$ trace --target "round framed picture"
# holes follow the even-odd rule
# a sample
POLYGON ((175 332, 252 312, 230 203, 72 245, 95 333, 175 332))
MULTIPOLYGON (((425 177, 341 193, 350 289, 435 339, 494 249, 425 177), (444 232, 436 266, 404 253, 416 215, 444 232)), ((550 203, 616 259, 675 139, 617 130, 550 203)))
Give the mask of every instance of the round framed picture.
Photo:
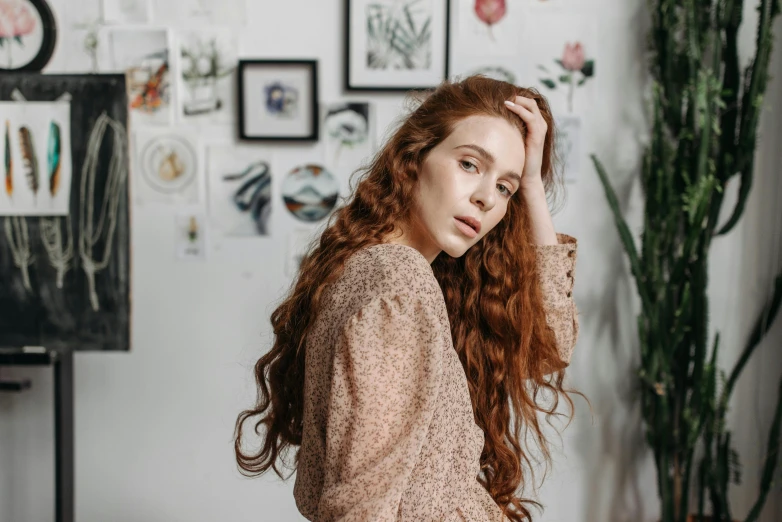
POLYGON ((326 217, 336 205, 338 199, 339 187, 337 179, 330 172, 320 165, 306 164, 295 168, 289 172, 282 185, 282 194, 287 209, 299 220, 307 222, 316 222, 326 217))
POLYGON ((49 6, 45 0, 0 0, 0 71, 41 71, 51 58, 54 50, 56 38, 56 28, 54 16, 49 6))

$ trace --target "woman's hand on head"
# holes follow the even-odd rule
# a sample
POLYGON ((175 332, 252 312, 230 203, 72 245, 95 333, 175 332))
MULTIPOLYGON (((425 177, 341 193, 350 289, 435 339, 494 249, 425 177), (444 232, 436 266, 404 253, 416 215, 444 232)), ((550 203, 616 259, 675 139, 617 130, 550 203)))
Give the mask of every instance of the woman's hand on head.
POLYGON ((522 175, 522 190, 526 187, 539 185, 542 181, 542 165, 544 144, 548 126, 540 111, 537 103, 534 99, 521 96, 517 96, 512 100, 508 100, 504 103, 513 112, 523 119, 527 128, 527 135, 525 141, 525 160, 522 175))

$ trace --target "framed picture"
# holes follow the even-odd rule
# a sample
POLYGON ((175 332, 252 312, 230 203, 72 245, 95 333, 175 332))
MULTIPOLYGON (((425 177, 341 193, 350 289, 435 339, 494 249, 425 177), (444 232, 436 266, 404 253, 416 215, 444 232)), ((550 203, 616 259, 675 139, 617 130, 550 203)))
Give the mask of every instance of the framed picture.
POLYGON ((317 65, 315 60, 238 60, 238 116, 239 136, 241 140, 258 140, 277 141, 286 140, 313 141, 318 139, 317 65))
POLYGON ((345 84, 346 90, 387 91, 404 91, 414 89, 426 89, 435 87, 448 76, 449 0, 346 0, 346 69, 345 84))

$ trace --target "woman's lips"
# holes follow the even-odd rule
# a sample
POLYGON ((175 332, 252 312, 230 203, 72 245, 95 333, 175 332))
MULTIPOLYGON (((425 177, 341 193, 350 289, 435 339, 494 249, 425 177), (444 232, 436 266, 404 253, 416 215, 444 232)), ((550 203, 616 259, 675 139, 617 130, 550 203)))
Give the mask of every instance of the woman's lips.
POLYGON ((478 232, 466 223, 455 217, 454 220, 456 225, 459 230, 467 236, 471 238, 475 238, 478 234, 478 232))

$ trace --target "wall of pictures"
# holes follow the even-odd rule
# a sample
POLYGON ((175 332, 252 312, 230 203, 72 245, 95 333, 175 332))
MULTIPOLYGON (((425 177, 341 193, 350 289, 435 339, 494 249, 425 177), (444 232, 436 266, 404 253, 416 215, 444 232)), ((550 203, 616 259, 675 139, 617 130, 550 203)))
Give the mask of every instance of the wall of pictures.
MULTIPOLYGON (((316 7, 334 22, 333 38, 316 46, 330 49, 325 55, 305 44, 306 53, 274 44, 274 25, 264 21, 253 36, 255 22, 246 0, 183 2, 168 3, 157 0, 90 0, 81 7, 65 6, 54 10, 61 15, 60 39, 46 72, 126 73, 128 81, 132 200, 134 205, 167 205, 181 213, 191 211, 195 220, 182 229, 172 220, 178 240, 173 251, 178 259, 207 261, 217 246, 239 237, 267 242, 317 234, 316 229, 349 192, 349 176, 370 159, 399 112, 405 90, 431 88, 444 79, 480 73, 537 88, 550 98, 560 124, 559 142, 567 182, 577 183, 582 155, 581 123, 593 102, 597 86, 598 16, 588 16, 572 2, 560 0, 335 0, 316 7)), ((291 277, 306 241, 289 241, 274 250, 285 258, 286 275, 291 277)), ((267 12, 286 11, 276 6, 267 12)))

